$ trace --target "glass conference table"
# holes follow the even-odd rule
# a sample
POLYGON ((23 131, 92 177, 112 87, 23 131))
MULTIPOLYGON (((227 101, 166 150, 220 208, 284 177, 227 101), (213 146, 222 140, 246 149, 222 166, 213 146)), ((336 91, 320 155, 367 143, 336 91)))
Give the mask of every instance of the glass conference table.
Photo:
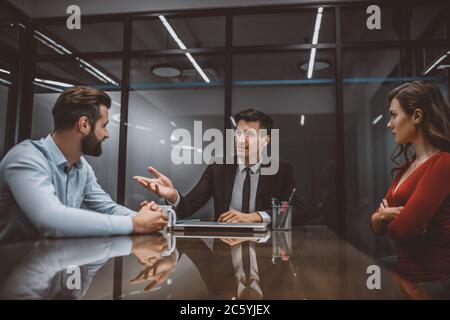
POLYGON ((378 266, 377 262, 357 249, 324 226, 297 227, 290 231, 268 231, 264 233, 222 234, 179 232, 175 234, 166 233, 141 236, 69 239, 43 239, 35 241, 0 245, 0 299, 232 299, 399 299, 422 298, 410 284, 382 266, 378 266))

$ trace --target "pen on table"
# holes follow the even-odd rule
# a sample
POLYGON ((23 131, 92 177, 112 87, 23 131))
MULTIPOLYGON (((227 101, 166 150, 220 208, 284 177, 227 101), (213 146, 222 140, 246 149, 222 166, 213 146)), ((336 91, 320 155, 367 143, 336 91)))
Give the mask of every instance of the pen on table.
MULTIPOLYGON (((285 227, 284 226, 287 220, 289 215, 290 209, 291 208, 287 207, 287 211, 286 211, 284 216, 283 216, 281 221, 280 224, 281 227, 285 227)), ((291 213, 292 215, 292 212, 291 213)))
POLYGON ((272 210, 273 210, 275 209, 275 214, 278 214, 278 210, 277 209, 274 208, 278 205, 276 205, 277 199, 274 197, 272 197, 271 200, 272 210))
POLYGON ((294 187, 290 195, 287 205, 287 210, 284 216, 283 217, 280 225, 283 227, 288 217, 289 211, 291 204, 293 198, 295 194, 296 188, 294 187))
POLYGON ((277 204, 278 200, 274 197, 272 197, 271 200, 272 207, 275 207, 277 204))
POLYGON ((291 203, 291 202, 294 196, 296 190, 295 186, 292 191, 288 200, 288 204, 290 207, 291 203))

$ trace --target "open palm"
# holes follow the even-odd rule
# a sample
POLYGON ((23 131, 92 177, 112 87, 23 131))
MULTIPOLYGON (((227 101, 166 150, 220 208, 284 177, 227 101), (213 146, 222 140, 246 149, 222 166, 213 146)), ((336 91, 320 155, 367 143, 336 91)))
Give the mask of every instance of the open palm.
POLYGON ((172 182, 169 178, 162 174, 153 167, 148 168, 149 173, 156 178, 149 178, 141 176, 134 176, 133 179, 143 186, 149 191, 167 199, 172 202, 176 202, 177 192, 172 182))

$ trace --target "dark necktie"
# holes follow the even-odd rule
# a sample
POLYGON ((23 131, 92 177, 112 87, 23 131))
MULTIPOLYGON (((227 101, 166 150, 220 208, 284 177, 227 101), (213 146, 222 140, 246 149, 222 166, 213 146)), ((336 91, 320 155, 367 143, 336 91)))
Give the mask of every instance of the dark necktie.
POLYGON ((242 259, 243 267, 245 278, 244 285, 246 286, 250 285, 250 279, 251 275, 250 266, 250 250, 249 241, 247 241, 242 244, 242 259))
POLYGON ((250 190, 250 168, 247 167, 245 168, 246 174, 244 182, 243 187, 242 201, 241 212, 245 213, 249 213, 250 190))

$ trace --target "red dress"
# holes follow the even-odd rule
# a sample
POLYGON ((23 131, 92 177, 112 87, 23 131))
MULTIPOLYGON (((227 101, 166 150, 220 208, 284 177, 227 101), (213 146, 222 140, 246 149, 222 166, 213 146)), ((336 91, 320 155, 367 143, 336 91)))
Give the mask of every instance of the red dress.
POLYGON ((428 159, 414 170, 395 191, 401 177, 409 167, 410 163, 404 166, 397 174, 385 198, 391 207, 405 206, 397 218, 390 222, 387 230, 390 237, 395 242, 398 261, 398 271, 411 281, 418 282, 441 280, 447 279, 450 275, 450 154, 446 152, 439 152, 428 159))

